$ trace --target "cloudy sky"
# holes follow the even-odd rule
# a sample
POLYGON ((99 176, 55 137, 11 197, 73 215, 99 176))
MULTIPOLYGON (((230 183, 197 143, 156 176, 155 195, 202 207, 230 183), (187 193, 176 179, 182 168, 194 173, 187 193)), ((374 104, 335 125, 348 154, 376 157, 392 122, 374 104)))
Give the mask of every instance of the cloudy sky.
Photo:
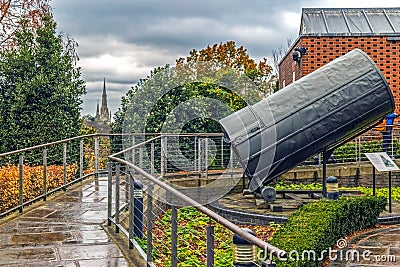
POLYGON ((298 34, 302 7, 400 7, 400 0, 255 0, 107 0, 51 0, 54 15, 58 25, 58 30, 73 37, 79 43, 78 52, 80 58, 79 65, 82 69, 83 78, 86 82, 87 92, 83 99, 83 114, 94 114, 97 102, 101 97, 103 78, 107 79, 107 89, 110 111, 114 114, 120 105, 120 98, 141 78, 146 77, 153 68, 167 64, 174 65, 176 59, 187 54, 193 48, 199 50, 213 44, 234 40, 238 46, 243 45, 253 59, 259 60, 264 57, 271 58, 271 51, 281 46, 287 47, 287 38, 295 40, 298 34))

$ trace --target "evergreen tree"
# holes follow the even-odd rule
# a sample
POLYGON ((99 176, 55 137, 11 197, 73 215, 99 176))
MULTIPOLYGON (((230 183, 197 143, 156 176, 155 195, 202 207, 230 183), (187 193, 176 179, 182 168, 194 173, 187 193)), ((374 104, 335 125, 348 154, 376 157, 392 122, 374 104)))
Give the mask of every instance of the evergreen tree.
POLYGON ((62 35, 56 35, 56 23, 50 15, 44 15, 41 26, 33 30, 26 21, 21 21, 21 29, 15 33, 12 48, 0 50, 0 152, 10 151, 79 135, 82 124, 80 120, 81 101, 81 95, 85 93, 85 86, 81 76, 80 68, 75 67, 75 52, 73 40, 69 39, 64 44, 62 35))

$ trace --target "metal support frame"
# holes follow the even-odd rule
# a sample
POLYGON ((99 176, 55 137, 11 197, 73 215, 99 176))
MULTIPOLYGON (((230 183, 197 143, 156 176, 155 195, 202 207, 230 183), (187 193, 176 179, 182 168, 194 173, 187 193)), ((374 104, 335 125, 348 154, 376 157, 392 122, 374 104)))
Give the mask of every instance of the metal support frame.
POLYGON ((323 167, 322 174, 323 184, 323 188, 322 193, 323 197, 326 197, 327 195, 326 182, 327 176, 326 172, 327 168, 327 163, 329 159, 332 155, 334 150, 332 149, 328 150, 324 150, 323 153, 323 167))

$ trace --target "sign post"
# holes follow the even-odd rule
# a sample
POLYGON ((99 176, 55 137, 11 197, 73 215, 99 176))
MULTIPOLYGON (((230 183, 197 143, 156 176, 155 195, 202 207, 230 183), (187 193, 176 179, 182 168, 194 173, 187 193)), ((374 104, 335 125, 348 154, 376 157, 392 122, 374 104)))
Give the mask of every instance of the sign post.
MULTIPOLYGON (((374 168, 375 168, 380 172, 388 172, 389 174, 389 183, 388 187, 389 195, 389 213, 392 213, 392 191, 392 171, 395 171, 400 170, 399 168, 386 152, 381 152, 377 153, 365 153, 366 156, 372 164, 374 168)), ((373 187, 373 192, 375 192, 375 178, 374 180, 373 187)), ((375 174, 375 171, 372 173, 375 174)))

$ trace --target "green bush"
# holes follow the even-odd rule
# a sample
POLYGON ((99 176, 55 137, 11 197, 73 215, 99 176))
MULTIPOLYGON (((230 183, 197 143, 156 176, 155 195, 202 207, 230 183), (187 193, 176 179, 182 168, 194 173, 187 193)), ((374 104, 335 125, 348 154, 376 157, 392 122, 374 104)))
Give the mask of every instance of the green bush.
POLYGON ((277 266, 304 266, 308 267, 313 266, 318 266, 328 254, 322 252, 334 246, 337 240, 353 232, 375 226, 378 221, 379 214, 382 212, 386 204, 386 199, 379 197, 346 197, 335 201, 327 200, 323 200, 305 205, 290 216, 286 223, 273 237, 269 243, 287 252, 287 261, 276 259, 277 266), (308 251, 314 251, 316 256, 308 259, 307 255, 308 251), (295 252, 299 255, 299 260, 295 260, 297 256, 295 252), (301 254, 306 251, 304 259, 301 254))

